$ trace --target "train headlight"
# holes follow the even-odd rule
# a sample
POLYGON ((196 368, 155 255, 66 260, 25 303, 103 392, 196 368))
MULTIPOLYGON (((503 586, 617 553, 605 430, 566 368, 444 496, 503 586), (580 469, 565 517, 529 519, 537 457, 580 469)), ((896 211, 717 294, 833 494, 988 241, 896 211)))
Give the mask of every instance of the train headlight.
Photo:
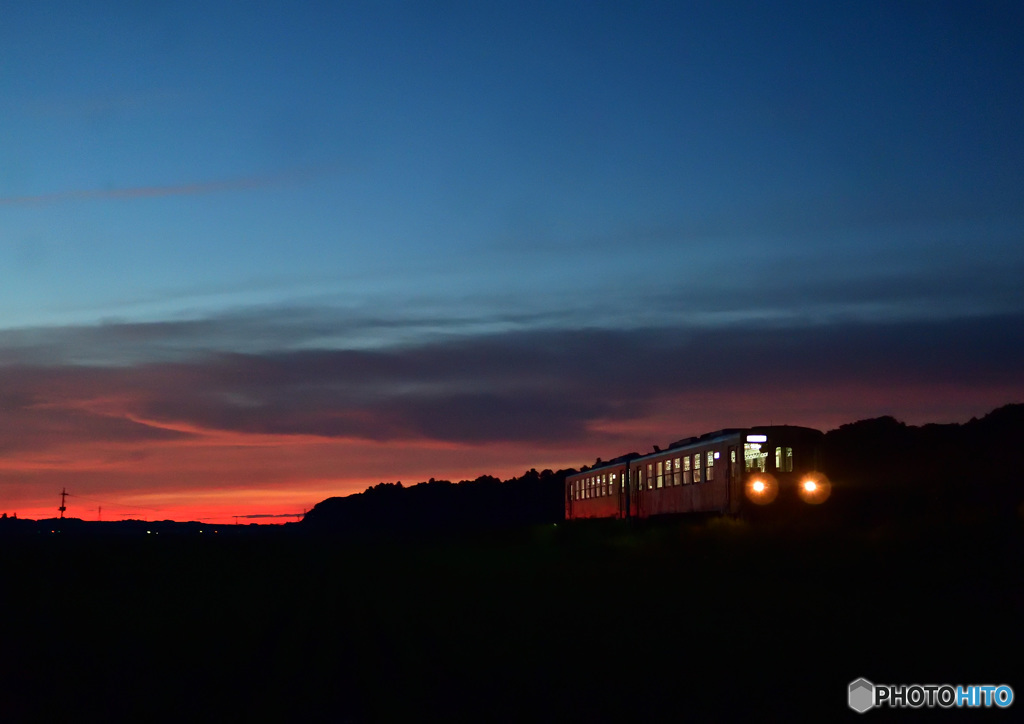
POLYGON ((778 483, 772 475, 765 473, 755 473, 749 477, 745 485, 745 491, 747 498, 755 504, 764 505, 774 501, 778 493, 778 483))
POLYGON ((831 485, 827 477, 821 473, 815 472, 807 475, 802 479, 798 488, 799 495, 803 501, 809 504, 819 504, 823 502, 830 496, 831 490, 831 485))

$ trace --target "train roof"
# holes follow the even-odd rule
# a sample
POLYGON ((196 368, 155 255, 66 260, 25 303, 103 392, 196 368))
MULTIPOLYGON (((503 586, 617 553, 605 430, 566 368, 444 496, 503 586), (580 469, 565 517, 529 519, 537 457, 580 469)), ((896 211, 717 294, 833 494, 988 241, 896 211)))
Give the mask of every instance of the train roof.
POLYGON ((812 434, 816 436, 823 436, 822 432, 816 429, 798 426, 782 425, 770 425, 768 426, 757 426, 746 428, 727 428, 704 434, 698 437, 685 438, 671 443, 669 447, 665 449, 656 450, 638 457, 637 459, 643 459, 660 456, 677 451, 702 445, 734 439, 753 432, 777 433, 782 431, 791 432, 799 431, 799 434, 812 434))
POLYGON ((697 437, 684 438, 673 442, 665 449, 660 449, 642 455, 634 452, 619 456, 609 461, 604 461, 599 465, 593 466, 567 477, 591 473, 608 468, 615 467, 637 460, 660 456, 700 445, 734 439, 753 432, 760 433, 767 433, 783 431, 823 436, 822 432, 816 429, 799 426, 783 425, 769 425, 744 428, 727 428, 707 433, 697 437))
POLYGON ((633 460, 642 457, 638 452, 632 452, 617 457, 609 461, 602 461, 600 465, 595 465, 567 477, 573 477, 577 475, 586 474, 596 471, 608 468, 621 466, 627 464, 633 460))

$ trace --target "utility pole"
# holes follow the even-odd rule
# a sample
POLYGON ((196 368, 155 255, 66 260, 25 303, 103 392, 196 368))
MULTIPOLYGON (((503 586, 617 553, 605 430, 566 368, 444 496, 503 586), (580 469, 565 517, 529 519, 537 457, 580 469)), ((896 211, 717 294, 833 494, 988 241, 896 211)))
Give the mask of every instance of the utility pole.
POLYGON ((98 517, 98 521, 102 521, 102 506, 98 506, 98 511, 97 509, 98 517))
POLYGON ((61 502, 61 506, 59 507, 60 515, 60 519, 63 519, 66 508, 65 503, 65 499, 67 495, 66 488, 62 488, 61 498, 62 498, 61 502))

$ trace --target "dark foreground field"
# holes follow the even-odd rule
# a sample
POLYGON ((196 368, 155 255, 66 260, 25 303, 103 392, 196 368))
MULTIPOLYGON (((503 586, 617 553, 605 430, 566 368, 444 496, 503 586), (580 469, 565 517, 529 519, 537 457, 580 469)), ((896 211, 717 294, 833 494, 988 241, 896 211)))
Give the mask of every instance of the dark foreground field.
MULTIPOLYGON (((111 720, 545 721, 782 720, 804 714, 821 721, 855 715, 846 705, 846 684, 858 677, 893 683, 1009 683, 1021 692, 1024 539, 1020 517, 840 528, 809 516, 786 522, 739 522, 726 519, 664 521, 638 528, 625 523, 549 526, 443 539, 342 541, 278 533, 233 538, 199 537, 117 539, 25 536, 0 541, 3 595, 0 677, 4 721, 111 720)), ((1013 711, 986 710, 992 720, 1008 720, 1013 711)))

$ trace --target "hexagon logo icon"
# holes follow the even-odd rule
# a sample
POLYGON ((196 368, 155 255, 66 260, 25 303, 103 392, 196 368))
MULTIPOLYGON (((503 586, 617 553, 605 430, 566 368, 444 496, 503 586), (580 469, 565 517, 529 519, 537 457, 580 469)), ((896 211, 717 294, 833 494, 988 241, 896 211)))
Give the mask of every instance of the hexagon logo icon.
POLYGON ((874 685, 869 681, 863 678, 859 678, 849 684, 848 697, 848 703, 850 708, 862 714, 874 706, 874 685))

